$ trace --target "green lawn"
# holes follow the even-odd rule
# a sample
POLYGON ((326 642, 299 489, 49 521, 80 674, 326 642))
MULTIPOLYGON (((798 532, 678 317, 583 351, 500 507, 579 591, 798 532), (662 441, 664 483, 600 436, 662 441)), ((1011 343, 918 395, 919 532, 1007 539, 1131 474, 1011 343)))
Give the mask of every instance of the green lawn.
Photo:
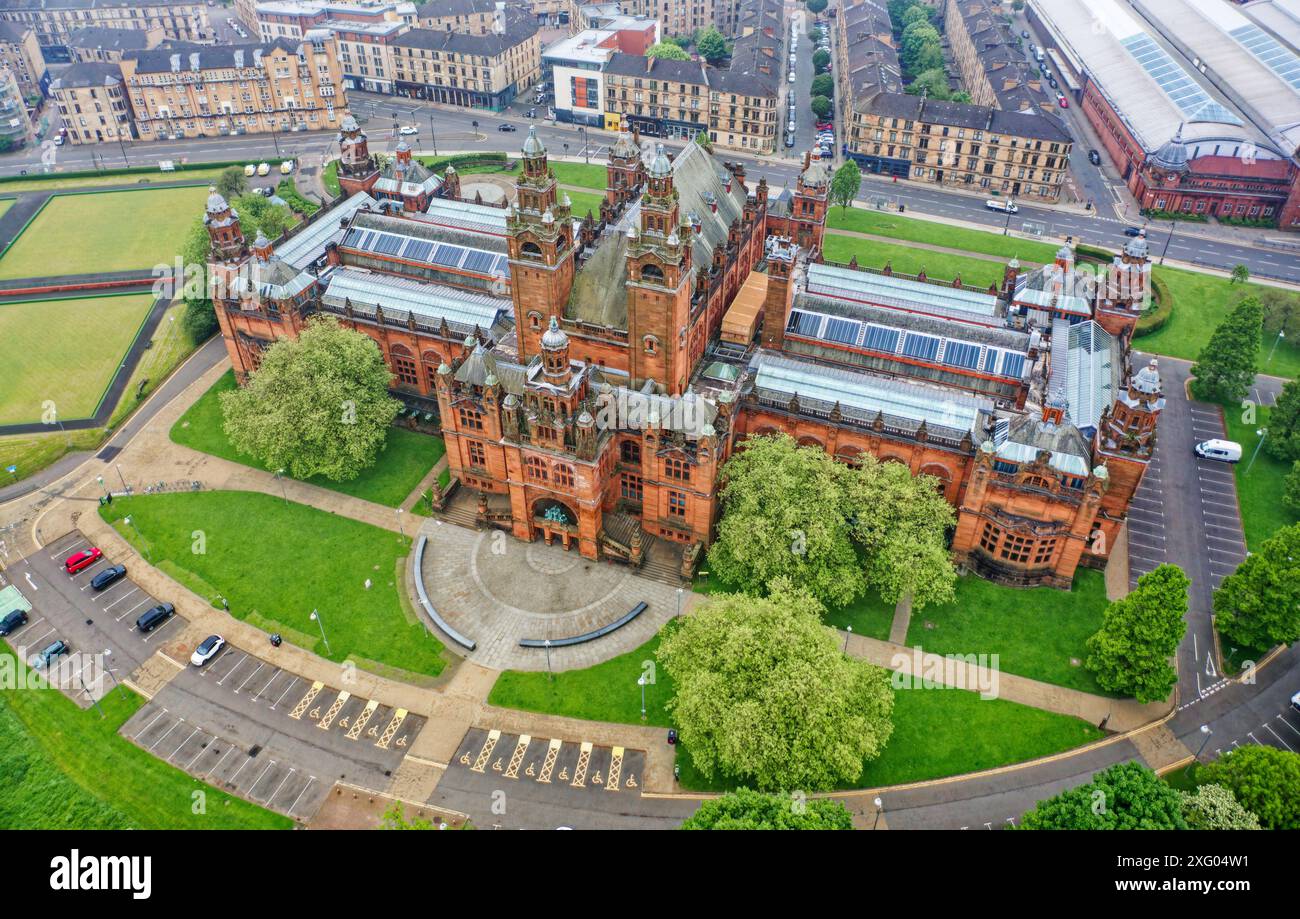
MULTIPOLYGON (((602 191, 607 187, 607 173, 606 166, 602 163, 594 163, 590 164, 549 161, 548 165, 552 169, 559 184, 580 186, 602 191)), ((581 147, 581 143, 577 143, 572 146, 576 149, 581 147)))
POLYGON ((43 402, 53 401, 59 419, 68 420, 91 417, 151 306, 152 297, 146 294, 0 303, 0 341, 5 342, 5 366, 0 378, 0 424, 39 421, 44 417, 43 402))
POLYGON ((0 199, 0 216, 3 216, 13 205, 15 203, 15 199, 10 198, 8 199, 0 199))
POLYGON ((0 194, 34 191, 46 191, 115 186, 133 186, 139 184, 153 184, 192 181, 214 181, 226 167, 206 168, 165 173, 155 168, 142 169, 137 173, 108 175, 66 176, 55 173, 43 178, 26 177, 18 181, 0 183, 0 194))
POLYGON ((1067 592, 1047 587, 1028 589, 1009 588, 970 575, 959 579, 954 603, 939 607, 928 607, 912 613, 907 639, 908 647, 921 646, 925 651, 942 654, 999 654, 1001 671, 1088 692, 1104 694, 1087 668, 1071 665, 1071 659, 1086 659, 1085 640, 1100 628, 1103 611, 1107 605, 1103 573, 1080 568, 1071 591, 1067 592))
MULTIPOLYGON (((893 619, 895 606, 884 601, 873 591, 868 591, 864 596, 845 606, 826 611, 822 619, 827 625, 840 630, 852 627, 853 633, 881 640, 888 640, 893 619)), ((706 595, 718 592, 734 592, 735 588, 702 570, 696 577, 692 585, 693 591, 706 595)))
POLYGON ((231 614, 332 660, 363 659, 418 674, 436 675, 444 669, 443 646, 402 605, 398 593, 405 589, 396 576, 398 561, 406 559, 411 545, 396 533, 262 493, 220 491, 142 496, 118 500, 99 511, 158 568, 211 601, 222 595, 229 601, 231 614), (318 608, 329 645, 328 651, 309 613, 318 608), (204 552, 194 552, 196 532, 202 534, 204 552), (122 519, 130 514, 133 526, 122 519))
POLYGON ((52 433, 0 436, 0 485, 7 485, 27 477, 51 465, 71 450, 92 450, 98 447, 105 435, 104 428, 63 432, 56 430, 52 433), (11 465, 17 467, 17 473, 12 476, 5 472, 11 465))
POLYGON ((1267 427, 1270 409, 1260 405, 1253 425, 1242 422, 1240 407, 1225 408, 1224 413, 1228 439, 1241 443, 1243 450, 1243 460, 1233 467, 1247 548, 1251 551, 1258 551, 1262 543, 1279 529, 1300 521, 1300 516, 1280 500, 1285 488, 1284 482, 1291 468, 1291 463, 1273 458, 1264 448, 1260 450, 1252 466, 1251 460, 1260 439, 1256 431, 1267 427))
POLYGON ((184 330, 181 321, 186 309, 185 301, 177 300, 166 311, 154 331, 149 348, 142 354, 108 423, 114 427, 154 392, 176 367, 192 354, 196 347, 184 330))
POLYGON ((81 194, 66 194, 54 196, 0 259, 0 279, 92 273, 151 268, 157 264, 169 262, 175 257, 196 217, 201 217, 208 190, 206 186, 81 194))
POLYGON ((954 226, 939 222, 905 217, 894 212, 854 207, 846 209, 834 205, 828 210, 827 228, 833 230, 846 230, 953 248, 1001 257, 1008 260, 1014 256, 1024 263, 1042 264, 1052 261, 1059 246, 996 233, 954 226))
MULTIPOLYGON (((400 506, 446 451, 442 438, 393 427, 375 465, 353 480, 336 483, 318 475, 307 480, 311 484, 394 508, 400 506)), ((263 469, 269 468, 251 456, 239 452, 230 443, 223 430, 219 394, 237 387, 232 370, 221 377, 172 427, 170 434, 172 441, 235 462, 263 469)))
MULTIPOLYGON (((893 737, 880 759, 866 767, 852 787, 903 783, 981 770, 1059 752, 1099 738, 1102 732, 1082 721, 1001 700, 982 701, 977 694, 953 689, 917 690, 896 690, 893 737)), ((655 658, 660 635, 635 650, 588 669, 556 673, 552 682, 546 673, 507 671, 499 676, 487 701, 498 706, 585 719, 641 725, 638 679, 644 669, 643 662, 655 658)), ((670 677, 659 667, 655 684, 646 689, 647 724, 665 728, 673 724, 663 706, 674 692, 670 677)), ((721 778, 709 783, 693 768, 687 750, 679 749, 682 785, 690 790, 723 790, 736 784, 721 778)))
POLYGON ((589 210, 595 220, 599 220, 600 212, 600 206, 604 199, 603 194, 587 193, 568 190, 562 190, 559 195, 568 194, 571 200, 572 210, 572 216, 577 219, 585 218, 589 210))
POLYGON ((326 165, 322 171, 322 182, 325 188, 331 195, 336 196, 341 195, 341 187, 338 180, 338 172, 339 160, 333 160, 326 165))
POLYGON ((883 268, 889 261, 894 271, 903 274, 916 274, 924 267, 928 278, 950 282, 959 272, 964 284, 986 288, 991 284, 1001 284, 1004 268, 1002 262, 913 248, 903 244, 892 244, 834 233, 827 233, 824 238, 825 260, 847 264, 855 254, 860 267, 883 268))
MULTIPOLYGON (((99 703, 107 717, 102 719, 96 709, 82 710, 55 689, 0 692, 0 775, 0 826, 15 829, 291 829, 292 821, 200 782, 127 741, 115 732, 144 704, 138 696, 119 685, 99 703), (194 792, 204 792, 206 813, 193 814, 194 792)), ((7 650, 3 651, 7 666, 26 667, 7 650)))

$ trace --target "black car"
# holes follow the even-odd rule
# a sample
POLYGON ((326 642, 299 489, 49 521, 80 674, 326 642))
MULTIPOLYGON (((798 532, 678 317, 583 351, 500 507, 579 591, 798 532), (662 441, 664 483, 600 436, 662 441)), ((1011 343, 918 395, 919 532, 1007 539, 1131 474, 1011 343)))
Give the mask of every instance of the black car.
POLYGON ((28 614, 23 610, 14 610, 0 619, 0 636, 8 635, 20 627, 28 622, 28 614))
POLYGON ((37 670, 48 669, 53 661, 58 657, 69 653, 70 647, 66 641, 60 639, 52 642, 30 660, 29 665, 37 670))
POLYGON ((1031 36, 1027 30, 1022 30, 1021 35, 1022 38, 1027 39, 1031 36))
POLYGON ((140 616, 137 621, 136 626, 142 632, 150 632, 169 619, 175 612, 174 606, 169 603, 161 603, 140 616))
POLYGON ((1088 158, 1091 163, 1096 166, 1101 166, 1101 156, 1098 150, 1094 148, 1089 150, 1088 158))
POLYGON ((1136 237, 1142 234, 1142 228, 1130 226, 1125 228, 1124 232, 1127 237, 1136 237))
POLYGON ((497 126, 498 131, 503 132, 513 132, 517 131, 517 127, 512 124, 508 123, 503 123, 497 126))
POLYGON ((126 570, 125 565, 114 565, 100 572, 91 580, 90 584, 93 590, 100 591, 106 588, 125 576, 126 570))

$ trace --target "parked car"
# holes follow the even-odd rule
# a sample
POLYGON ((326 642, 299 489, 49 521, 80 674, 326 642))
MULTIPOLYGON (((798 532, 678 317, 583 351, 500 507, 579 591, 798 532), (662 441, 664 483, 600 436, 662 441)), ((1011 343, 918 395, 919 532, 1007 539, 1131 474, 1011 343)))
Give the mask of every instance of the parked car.
POLYGON ((995 199, 989 199, 984 203, 987 209, 1014 214, 1018 212, 1018 207, 1014 202, 995 199))
POLYGON ((201 667, 215 657, 226 645, 225 639, 218 635, 210 635, 197 646, 190 659, 191 664, 196 667, 201 667))
POLYGON ((283 175, 288 175, 292 173, 294 168, 294 162, 291 160, 286 160, 281 162, 280 167, 280 173, 283 175))
POLYGON ((126 575, 126 567, 120 564, 111 566, 101 571, 94 576, 90 583, 93 590, 100 591, 110 586, 126 575))
POLYGON ((29 661, 29 665, 35 670, 48 669, 53 661, 58 657, 69 653, 70 647, 66 641, 60 639, 54 641, 39 652, 29 661))
POLYGON ((498 126, 497 130, 501 132, 513 132, 517 131, 517 127, 512 124, 508 123, 502 123, 498 126))
POLYGON ((796 76, 795 72, 791 71, 788 76, 788 83, 792 83, 796 82, 796 76))
POLYGON ((1068 99, 1064 95, 1060 95, 1057 100, 1060 107, 1063 108, 1068 108, 1069 106, 1068 99))
POLYGON ((410 125, 404 125, 399 128, 399 134, 408 136, 418 134, 418 127, 412 124, 410 125))
POLYGON ((524 113, 524 117, 531 119, 535 119, 537 117, 536 108, 531 108, 524 113))
POLYGON ((1201 458, 1230 463, 1237 463, 1242 457, 1242 447, 1235 442, 1217 439, 1212 439, 1198 443, 1194 447, 1195 454, 1201 458))
POLYGON ((174 606, 169 603, 161 603, 140 616, 137 620, 136 627, 142 632, 150 632, 168 620, 175 612, 174 606))
POLYGON ((28 622, 28 615, 26 611, 22 610, 13 610, 0 620, 0 636, 5 636, 10 634, 17 629, 28 622))
POLYGON ((790 132, 786 132, 784 136, 784 143, 785 147, 790 148, 794 146, 795 142, 795 135, 790 132))
POLYGON ((1021 33, 1021 37, 1027 40, 1030 36, 1029 32, 1026 30, 1022 30, 1021 33))
POLYGON ((1300 713, 1300 692, 1298 692, 1292 696, 1290 700, 1290 708, 1294 711, 1300 713))
POLYGON ((74 574, 94 564, 102 558, 102 552, 96 546, 73 554, 65 560, 65 570, 70 574, 74 574))
POLYGON ((263 177, 268 175, 270 171, 269 163, 263 162, 257 166, 257 175, 263 177))
POLYGON ((833 123, 830 121, 817 122, 816 126, 818 130, 828 131, 833 130, 833 123))
POLYGON ((53 142, 55 146, 62 146, 65 141, 65 135, 61 134, 55 136, 53 142))
POLYGON ((247 164, 244 168, 244 175, 247 177, 251 177, 255 176, 256 172, 256 164, 247 164))
POLYGON ((1089 150, 1088 157, 1089 161, 1095 166, 1101 166, 1101 155, 1097 149, 1094 148, 1089 150))

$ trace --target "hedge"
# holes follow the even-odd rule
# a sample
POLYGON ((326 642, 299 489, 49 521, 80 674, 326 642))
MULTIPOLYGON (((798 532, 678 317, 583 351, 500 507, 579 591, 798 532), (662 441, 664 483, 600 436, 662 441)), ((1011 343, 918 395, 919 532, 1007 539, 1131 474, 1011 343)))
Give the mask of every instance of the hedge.
POLYGON ((1156 332, 1164 326, 1171 316, 1174 304, 1172 295, 1164 281, 1153 272, 1150 277, 1155 307, 1143 313, 1137 322, 1134 335, 1138 337, 1156 332))
POLYGON ((486 152, 462 154, 440 157, 420 157, 420 162, 435 173, 443 171, 449 164, 458 168, 485 165, 495 165, 503 167, 508 166, 509 156, 504 152, 486 152))
POLYGON ((1190 222, 1203 223, 1208 222, 1208 218, 1203 214, 1187 212, 1172 212, 1163 210, 1149 209, 1142 209, 1140 213, 1148 218, 1162 220, 1175 220, 1185 222, 1190 222))
POLYGON ((1104 248, 1082 243, 1078 243, 1075 247, 1075 254, 1077 259, 1089 259, 1109 263, 1112 261, 1116 253, 1104 248))

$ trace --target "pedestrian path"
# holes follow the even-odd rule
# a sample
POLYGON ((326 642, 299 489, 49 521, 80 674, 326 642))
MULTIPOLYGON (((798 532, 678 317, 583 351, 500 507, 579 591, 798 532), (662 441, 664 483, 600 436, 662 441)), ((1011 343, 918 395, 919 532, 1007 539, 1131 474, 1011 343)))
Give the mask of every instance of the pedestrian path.
POLYGON ((412 493, 401 503, 400 507, 403 512, 411 512, 423 495, 431 489, 444 469, 448 468, 448 459, 445 453, 422 479, 412 493))

